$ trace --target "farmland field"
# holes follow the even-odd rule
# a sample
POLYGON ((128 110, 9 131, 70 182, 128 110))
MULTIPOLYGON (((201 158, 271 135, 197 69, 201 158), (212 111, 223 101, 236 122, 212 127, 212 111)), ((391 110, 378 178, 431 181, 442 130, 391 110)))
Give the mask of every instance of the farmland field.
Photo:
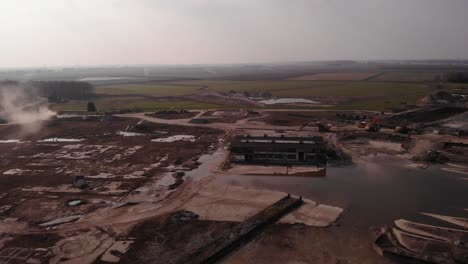
MULTIPOLYGON (((161 109, 182 108, 187 109, 218 108, 257 108, 263 106, 256 104, 246 104, 242 100, 238 103, 232 101, 230 95, 237 94, 254 97, 270 96, 276 98, 302 98, 317 101, 320 105, 295 104, 272 105, 267 107, 276 108, 319 108, 328 107, 340 109, 385 110, 397 109, 415 105, 423 98, 438 90, 439 83, 433 81, 444 72, 440 71, 419 70, 368 70, 366 71, 342 71, 304 75, 292 79, 272 80, 203 80, 155 81, 151 83, 117 84, 96 86, 96 98, 93 100, 99 110, 114 110, 121 109, 135 111, 151 111, 161 109)), ((53 108, 59 110, 85 110, 87 101, 70 101, 65 103, 55 104, 53 108)), ((464 86, 460 84, 442 84, 445 90, 456 89, 464 86)))
POLYGON ((380 73, 375 71, 373 72, 348 72, 326 73, 320 73, 308 75, 306 75, 290 78, 287 80, 308 81, 321 81, 325 80, 336 81, 358 81, 367 79, 372 77, 380 73))
MULTIPOLYGON (((109 97, 105 98, 101 98, 94 100, 98 111, 113 110, 147 111, 152 111, 175 108, 176 109, 215 109, 226 108, 226 106, 216 104, 185 100, 166 100, 162 101, 158 100, 148 100, 147 98, 139 97, 109 97)), ((51 109, 58 111, 66 111, 86 110, 87 105, 87 101, 70 101, 70 102, 58 104, 52 104, 51 109)))
POLYGON ((307 97, 312 96, 326 97, 331 96, 361 96, 392 95, 410 92, 419 92, 428 90, 427 86, 423 84, 403 83, 369 82, 324 81, 288 81, 284 80, 278 81, 235 81, 231 82, 221 81, 197 81, 187 82, 194 85, 206 86, 208 91, 225 92, 233 91, 238 92, 262 92, 266 91, 270 92, 275 96, 286 96, 290 97, 299 96, 303 96, 307 97))
POLYGON ((192 86, 184 85, 157 84, 156 84, 123 84, 119 85, 112 85, 100 86, 96 87, 96 94, 107 94, 114 95, 118 94, 141 95, 145 95, 162 97, 167 96, 174 96, 187 95, 192 94, 202 87, 196 85, 192 86))
POLYGON ((443 71, 387 71, 382 74, 370 79, 370 81, 382 81, 403 82, 433 82, 439 77, 443 75, 443 71))

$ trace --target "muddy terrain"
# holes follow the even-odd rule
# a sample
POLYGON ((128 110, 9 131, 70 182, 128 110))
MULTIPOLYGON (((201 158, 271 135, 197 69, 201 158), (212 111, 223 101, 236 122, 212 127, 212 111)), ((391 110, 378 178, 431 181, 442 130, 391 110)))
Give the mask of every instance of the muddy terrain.
MULTIPOLYGON (((434 253, 417 251, 413 236, 403 237, 389 228, 399 219, 439 226, 443 226, 428 219, 435 218, 457 224, 467 220, 466 187, 468 176, 468 138, 462 133, 443 133, 441 127, 447 122, 464 125, 464 111, 450 111, 441 115, 443 122, 427 124, 423 116, 427 110, 412 113, 408 121, 409 128, 421 127, 417 133, 388 124, 386 120, 401 120, 403 115, 356 111, 231 111, 201 111, 184 113, 130 114, 115 116, 62 116, 42 123, 37 133, 28 134, 24 125, 6 124, 0 126, 0 258, 6 263, 79 263, 178 263, 186 263, 190 256, 230 263, 363 263, 394 263, 394 259, 410 257, 417 259, 434 253), (262 137, 322 137, 326 145, 327 167, 242 165, 229 162, 230 141, 241 134, 262 137), (282 212, 279 208, 268 209, 286 196, 304 201, 297 209, 282 212), (377 133, 369 129, 376 115, 383 121, 377 133), (191 123, 190 119, 211 118, 219 120, 207 123, 191 123), (327 131, 320 132, 316 121, 330 125, 327 131), (389 243, 373 243, 382 235, 389 236, 389 243), (395 258, 382 257, 389 250, 393 250, 395 258), (281 212, 281 217, 273 218, 275 211, 281 212), (380 227, 387 227, 386 233, 380 232, 380 227)), ((465 249, 457 245, 457 253, 465 249)))

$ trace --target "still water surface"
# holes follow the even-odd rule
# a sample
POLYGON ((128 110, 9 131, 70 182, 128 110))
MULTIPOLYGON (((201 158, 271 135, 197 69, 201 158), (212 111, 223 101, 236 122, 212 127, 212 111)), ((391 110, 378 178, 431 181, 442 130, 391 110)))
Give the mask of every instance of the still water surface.
MULTIPOLYGON (((468 181, 461 179, 467 176, 441 170, 442 165, 437 165, 424 169, 414 167, 410 161, 392 156, 381 154, 367 157, 369 163, 335 168, 327 168, 327 176, 322 178, 262 176, 229 175, 217 177, 218 181, 229 184, 250 187, 262 188, 280 191, 302 196, 318 202, 345 208, 344 218, 346 223, 364 227, 375 225, 391 224, 395 219, 404 218, 417 221, 423 217, 418 212, 426 212, 464 217, 468 217, 468 212, 463 208, 468 208, 468 181)), ((430 219, 423 219, 424 222, 429 223, 430 219)))

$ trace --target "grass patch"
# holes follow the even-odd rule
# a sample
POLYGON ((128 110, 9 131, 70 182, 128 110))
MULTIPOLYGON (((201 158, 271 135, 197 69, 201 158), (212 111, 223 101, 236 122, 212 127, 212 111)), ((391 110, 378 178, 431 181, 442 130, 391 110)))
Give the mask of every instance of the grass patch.
POLYGON ((383 99, 365 100, 351 103, 347 103, 338 105, 332 107, 333 109, 342 110, 363 110, 382 111, 386 111, 394 109, 399 109, 404 108, 408 106, 416 105, 417 101, 429 94, 425 93, 416 93, 418 94, 406 95, 400 96, 389 99, 383 99))
POLYGON ((161 97, 172 96, 178 96, 194 94, 202 86, 186 86, 182 85, 148 84, 126 84, 122 85, 117 85, 99 86, 95 88, 97 94, 104 94, 115 95, 119 94, 138 95, 161 96, 161 97))
POLYGON ((422 92, 430 90, 428 86, 423 84, 405 83, 372 82, 358 81, 300 81, 282 80, 280 81, 234 81, 230 82, 226 81, 197 81, 183 82, 186 84, 207 86, 208 90, 220 92, 228 92, 232 90, 238 92, 263 92, 267 91, 278 97, 333 97, 337 96, 352 97, 398 96, 411 93, 422 92))
POLYGON ((385 73, 374 78, 370 79, 370 81, 387 81, 408 82, 431 82, 435 81, 438 77, 442 77, 445 72, 439 71, 435 71, 413 70, 391 70, 383 72, 385 73))
MULTIPOLYGON (((107 98, 101 98, 94 101, 98 111, 113 110, 149 111, 163 110, 168 109, 216 109, 227 108, 227 106, 216 104, 185 100, 171 100, 165 101, 151 100, 140 97, 109 97, 107 98)), ((57 104, 53 104, 49 107, 55 111, 67 111, 87 110, 87 101, 70 101, 66 103, 57 104)))
MULTIPOLYGON (((332 108, 337 109, 386 110, 394 108, 400 108, 405 105, 414 105, 421 98, 436 91, 437 83, 397 82, 357 81, 303 81, 281 80, 234 81, 226 80, 197 80, 195 81, 184 81, 155 84, 128 84, 100 86, 96 87, 96 93, 103 95, 124 95, 119 97, 103 96, 95 100, 98 110, 132 109, 136 111, 149 111, 174 108, 185 109, 225 109, 246 108, 246 106, 231 106, 223 105, 222 102, 210 103, 187 100, 181 98, 172 100, 162 101, 154 100, 147 96, 158 97, 183 96, 198 93, 200 88, 207 88, 202 91, 228 92, 233 91, 241 93, 245 91, 250 93, 269 92, 275 97, 304 98, 309 98, 325 104, 336 104, 332 108)), ((86 101, 71 101, 64 104, 56 104, 51 107, 56 110, 86 110, 86 101)), ((270 108, 305 109, 325 109, 312 105, 272 105, 265 107, 270 108)), ((444 90, 449 91, 468 86, 464 84, 451 84, 443 83, 444 90)))

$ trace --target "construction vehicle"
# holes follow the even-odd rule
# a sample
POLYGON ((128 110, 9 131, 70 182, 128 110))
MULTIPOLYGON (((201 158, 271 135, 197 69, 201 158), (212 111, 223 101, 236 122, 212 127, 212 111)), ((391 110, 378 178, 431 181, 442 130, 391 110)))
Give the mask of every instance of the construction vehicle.
POLYGON ((397 133, 407 134, 409 131, 408 127, 407 126, 407 121, 405 120, 403 120, 399 125, 395 127, 394 132, 397 133))
MULTIPOLYGON (((318 132, 331 132, 331 124, 324 124, 319 121, 318 120, 315 124, 317 127, 318 128, 318 132)), ((302 131, 305 127, 309 126, 312 122, 310 122, 305 124, 300 127, 300 131, 302 131)))
POLYGON ((379 132, 381 128, 381 122, 380 118, 376 115, 369 123, 364 121, 360 122, 358 125, 359 128, 365 128, 366 131, 373 132, 379 132))
POLYGON ((366 128, 367 124, 367 122, 366 121, 362 121, 358 123, 358 128, 366 128))
POLYGON ((366 127, 366 130, 370 132, 379 132, 381 128, 381 121, 378 115, 376 115, 372 120, 366 127))
POLYGON ((318 131, 321 132, 331 132, 331 124, 324 124, 319 121, 317 121, 316 124, 317 128, 318 126, 318 131))

